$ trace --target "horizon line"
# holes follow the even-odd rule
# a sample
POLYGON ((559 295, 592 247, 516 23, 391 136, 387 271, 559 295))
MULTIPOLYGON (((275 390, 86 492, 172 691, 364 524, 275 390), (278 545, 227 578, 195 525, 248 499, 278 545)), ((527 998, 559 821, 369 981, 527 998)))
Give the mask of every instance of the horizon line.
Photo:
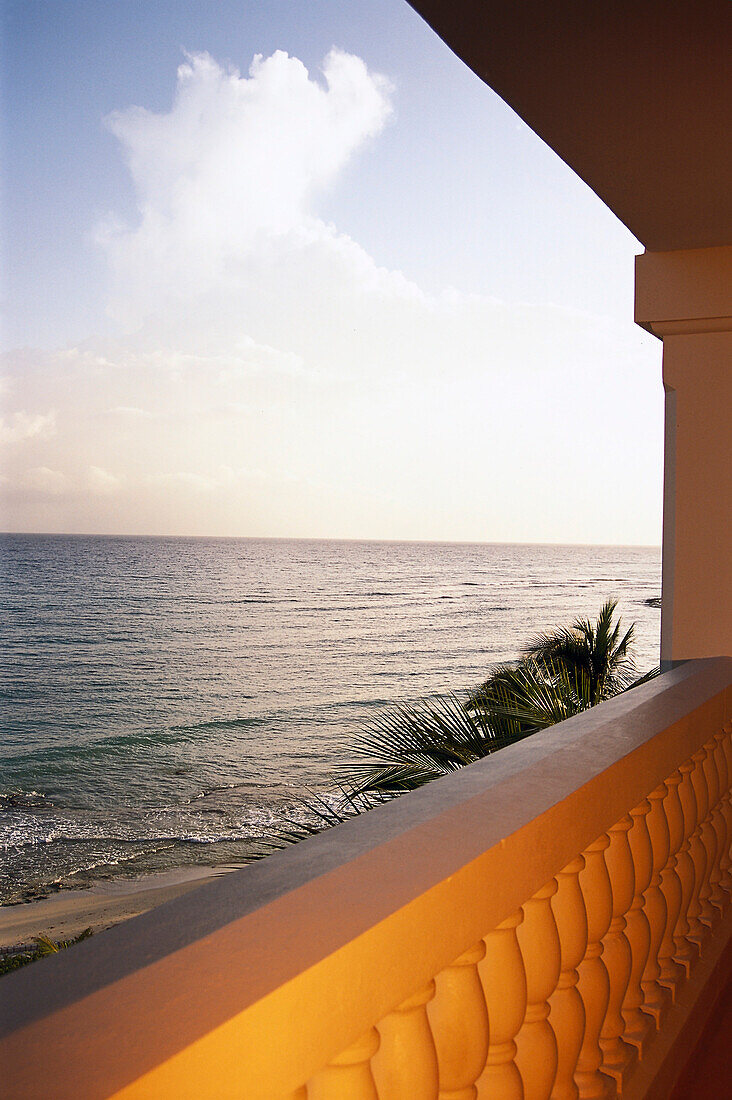
POLYGON ((242 535, 143 533, 77 532, 44 531, 0 531, 0 537, 85 538, 126 539, 164 539, 233 541, 330 542, 399 544, 497 546, 522 546, 643 549, 662 551, 661 543, 566 542, 514 540, 388 538, 370 537, 242 535))

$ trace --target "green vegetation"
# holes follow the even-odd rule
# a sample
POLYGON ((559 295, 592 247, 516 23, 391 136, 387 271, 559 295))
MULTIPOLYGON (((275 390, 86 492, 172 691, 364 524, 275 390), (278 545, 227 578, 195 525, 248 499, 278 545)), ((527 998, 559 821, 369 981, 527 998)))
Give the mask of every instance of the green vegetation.
POLYGON ((497 666, 483 683, 467 692, 398 703, 377 717, 361 734, 352 748, 352 759, 342 766, 337 786, 328 802, 319 797, 304 802, 310 820, 305 824, 291 821, 272 839, 269 849, 283 847, 341 822, 399 794, 421 786, 656 677, 660 670, 656 667, 640 677, 632 656, 634 624, 623 633, 616 601, 608 600, 603 606, 595 623, 579 618, 568 627, 535 637, 525 648, 517 661, 497 666))
POLYGON ((23 951, 0 954, 0 976, 8 973, 37 960, 56 953, 90 937, 92 933, 92 928, 87 928, 78 935, 68 940, 62 940, 54 941, 44 934, 34 937, 35 947, 23 951))
POLYGON ((354 745, 354 759, 345 766, 341 783, 363 797, 376 792, 394 794, 413 789, 587 709, 658 675, 657 668, 639 677, 631 652, 635 626, 631 625, 623 635, 621 618, 615 618, 616 601, 606 601, 595 623, 579 618, 569 627, 540 635, 527 645, 518 661, 496 667, 485 681, 462 697, 450 695, 397 705, 377 718, 354 745))

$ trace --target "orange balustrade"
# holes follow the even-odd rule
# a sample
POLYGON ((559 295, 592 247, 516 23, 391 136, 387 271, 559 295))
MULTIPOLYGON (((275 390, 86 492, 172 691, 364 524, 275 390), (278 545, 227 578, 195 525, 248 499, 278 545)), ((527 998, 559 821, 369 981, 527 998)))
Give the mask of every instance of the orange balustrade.
POLYGON ((245 1097, 249 1100, 583 1100, 668 1096, 692 1052, 732 968, 730 888, 732 737, 732 659, 690 662, 649 684, 272 858, 209 885, 58 956, 3 980, 4 1023, 0 1049, 4 1094, 18 1100, 112 1097, 122 1100, 245 1097))

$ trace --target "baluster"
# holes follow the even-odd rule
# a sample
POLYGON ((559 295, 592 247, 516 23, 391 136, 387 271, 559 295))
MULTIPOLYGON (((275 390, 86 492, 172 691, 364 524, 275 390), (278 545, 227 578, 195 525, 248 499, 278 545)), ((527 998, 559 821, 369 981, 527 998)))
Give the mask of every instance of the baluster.
POLYGON ((704 766, 710 800, 710 809, 708 817, 714 837, 715 854, 710 871, 710 902, 721 916, 726 906, 726 896, 721 887, 721 865, 726 832, 720 806, 720 776, 715 753, 717 743, 714 736, 705 744, 706 754, 704 766))
POLYGON ((430 982, 426 987, 406 1000, 381 1020, 377 1026, 381 1040, 379 1049, 372 1061, 372 1069, 379 1100, 403 1100, 407 1097, 417 1100, 435 1100, 438 1096, 438 1067, 436 1049, 427 1014, 426 1005, 435 996, 435 982, 430 982))
POLYGON ((488 1049, 488 1015, 477 965, 485 954, 485 945, 481 940, 436 976, 436 997, 429 1003, 427 1011, 436 1049, 439 1073, 439 1097, 452 1100, 473 1100, 477 1095, 475 1084, 485 1065, 488 1049))
POLYGON ((635 892, 635 878, 632 855, 629 846, 628 833, 634 823, 630 815, 626 815, 608 831, 610 843, 605 856, 612 892, 612 919, 603 943, 603 960, 608 971, 609 985, 608 1007, 600 1036, 600 1045, 603 1055, 602 1070, 614 1077, 620 1086, 638 1057, 638 1049, 622 1039, 626 1026, 621 1011, 630 978, 632 962, 631 949, 625 933, 627 914, 632 904, 635 892))
POLYGON ((706 779, 709 798, 709 807, 710 811, 716 805, 720 795, 719 777, 714 760, 714 751, 716 743, 714 735, 704 744, 705 756, 703 764, 706 779))
POLYGON ((524 1020, 527 998, 524 965, 515 929, 523 921, 523 913, 518 911, 485 937, 485 958, 478 964, 487 1006, 489 1026, 489 1046, 485 1069, 477 1083, 478 1097, 482 1100, 525 1100, 521 1076, 515 1061, 516 1049, 515 1038, 524 1020))
POLYGON ((579 874, 579 882, 586 907, 588 927, 588 942, 585 956, 578 969, 578 988, 585 1010, 585 1031, 575 1073, 575 1078, 581 1100, 611 1100, 616 1094, 615 1080, 600 1071, 602 1056, 599 1041, 609 999, 609 979, 602 957, 603 948, 602 941, 608 930, 612 917, 612 891, 603 853, 609 845, 609 838, 603 834, 584 851, 585 867, 579 874))
POLYGON ((557 890, 557 883, 553 879, 523 905, 524 920, 516 932, 525 967, 527 990, 527 1006, 523 1025, 516 1039, 516 1062, 522 1078, 525 1100, 548 1100, 554 1083, 557 1066, 557 1047, 555 1035, 548 1019, 550 1011, 548 1001, 555 989, 559 978, 561 953, 556 923, 552 911, 550 900, 557 890))
POLYGON ((697 763, 692 757, 681 769, 683 773, 688 766, 689 771, 688 780, 693 792, 694 820, 694 828, 690 837, 689 850, 694 866, 694 883, 688 912, 689 932, 688 937, 700 954, 704 940, 708 934, 708 929, 701 919, 702 909, 700 899, 700 893, 706 872, 707 858, 706 851, 701 839, 700 827, 701 817, 701 808, 697 793, 698 779, 696 779, 697 763))
POLYGON ((645 912, 648 919, 650 934, 649 954, 641 981, 644 997, 644 1009, 653 1015, 659 1028, 670 1001, 670 992, 659 983, 660 971, 658 955, 665 932, 667 920, 667 908, 664 895, 660 887, 661 873, 667 862, 669 854, 669 831, 662 803, 668 792, 663 782, 649 796, 651 807, 647 820, 653 855, 652 875, 650 884, 645 893, 645 912))
POLYGON ((730 802, 730 778, 725 750, 725 741, 729 736, 722 730, 715 734, 715 748, 714 753, 720 780, 720 791, 719 808, 723 829, 723 839, 721 847, 720 872, 720 886, 726 897, 725 905, 728 903, 732 884, 730 852, 730 845, 732 841, 732 808, 730 802))
POLYGON ((726 768, 726 792, 724 796, 724 814, 727 825, 727 834, 725 847, 726 871, 725 889, 732 892, 732 853, 731 849, 732 841, 732 721, 723 725, 724 737, 721 742, 726 768))
POLYGON ((682 901, 682 886, 677 870, 677 857, 683 842, 684 830, 684 817, 679 795, 679 788, 681 781, 681 774, 677 769, 666 781, 667 794, 663 804, 669 836, 669 857, 661 873, 660 887, 666 901, 667 917, 658 957, 661 984, 669 988, 674 1002, 677 986, 685 979, 685 968, 674 959, 676 949, 673 937, 679 918, 682 901))
POLYGON ((678 790, 683 819, 683 841, 677 857, 677 867, 681 888, 681 902, 678 920, 673 935, 675 947, 675 958, 684 968, 688 977, 694 963, 698 957, 698 943, 690 938, 691 927, 689 921, 695 882, 695 869, 690 850, 691 841, 696 825, 697 810, 693 786, 690 776, 694 765, 690 760, 680 766, 679 770, 681 781, 678 790))
POLYGON ((655 1030, 655 1019, 642 1010, 644 995, 641 985, 650 947, 650 929, 644 909, 644 894, 650 883, 652 875, 653 855, 646 819, 651 807, 649 800, 643 800, 630 814, 633 824, 628 836, 634 869, 634 898, 626 919, 626 935, 631 951, 631 969, 629 981, 622 1008, 622 1014, 626 1024, 625 1037, 642 1052, 644 1043, 655 1030))
POLYGON ((577 989, 578 976, 577 968, 584 957, 587 946, 587 915, 578 877, 585 864, 584 857, 578 856, 556 875, 558 888, 551 902, 559 937, 561 953, 559 982, 550 1000, 550 1021, 556 1037, 558 1054, 557 1072, 550 1100, 577 1100, 579 1092, 573 1077, 584 1035, 585 1021, 584 1005, 577 989))
POLYGON ((379 1035, 375 1028, 370 1028, 361 1038, 336 1057, 325 1067, 314 1075, 307 1084, 307 1100, 379 1100, 369 1062, 379 1048, 379 1035))
POLYGON ((698 894, 698 900, 700 908, 699 919, 705 927, 704 937, 716 922, 717 912, 710 903, 710 873, 716 851, 716 837, 712 830, 708 819, 709 807, 709 794, 704 767, 704 761, 706 757, 706 750, 703 746, 692 755, 695 766, 692 775, 699 815, 696 830, 704 852, 704 867, 698 894))

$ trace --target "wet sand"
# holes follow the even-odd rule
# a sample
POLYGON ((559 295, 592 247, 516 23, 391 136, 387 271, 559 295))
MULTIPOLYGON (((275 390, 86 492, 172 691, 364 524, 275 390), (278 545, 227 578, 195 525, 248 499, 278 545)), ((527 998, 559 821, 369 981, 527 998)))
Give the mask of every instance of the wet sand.
POLYGON ((192 890, 211 878, 228 873, 239 868, 227 866, 186 868, 144 876, 134 880, 117 880, 85 890, 68 890, 40 900, 0 908, 0 950, 32 943, 34 937, 43 933, 55 940, 72 938, 90 927, 97 932, 148 911, 156 906, 192 890))

